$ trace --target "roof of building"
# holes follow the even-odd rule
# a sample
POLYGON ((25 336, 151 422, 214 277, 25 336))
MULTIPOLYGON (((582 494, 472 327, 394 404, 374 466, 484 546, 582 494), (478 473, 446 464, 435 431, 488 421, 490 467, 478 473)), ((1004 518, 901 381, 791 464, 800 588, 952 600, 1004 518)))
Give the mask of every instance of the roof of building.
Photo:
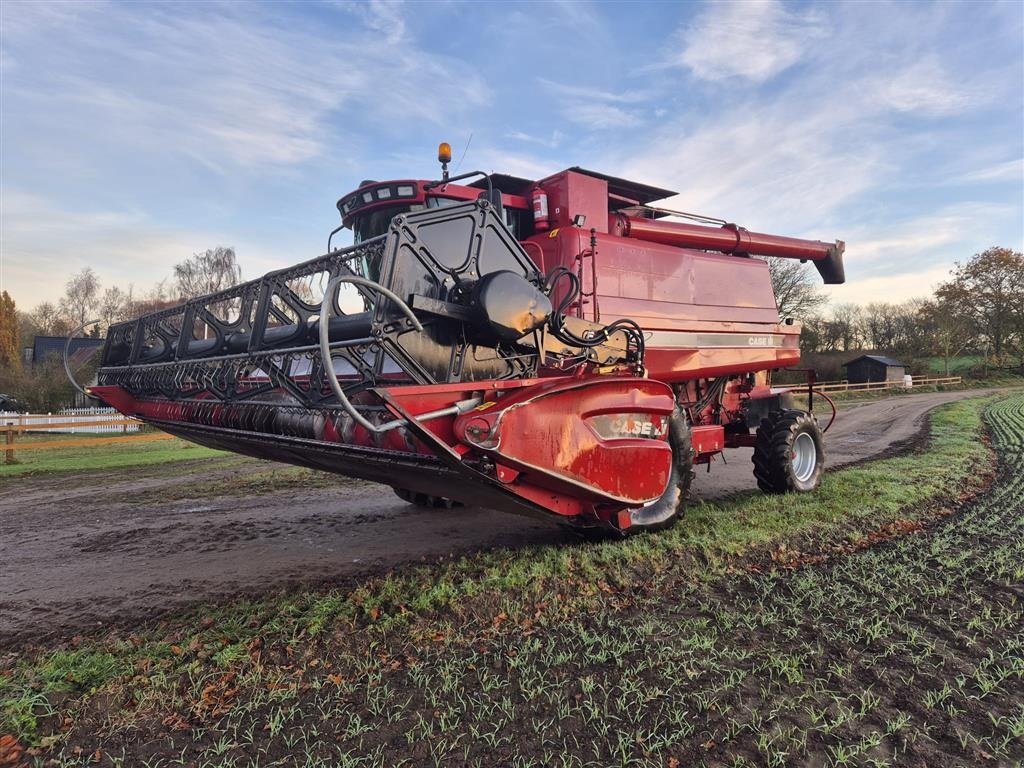
MULTIPOLYGON (((32 360, 37 363, 52 356, 62 357, 68 337, 48 336, 34 336, 32 360)), ((89 337, 76 337, 70 340, 69 356, 74 363, 83 362, 97 349, 104 345, 106 339, 89 337)))
POLYGON ((846 367, 863 359, 868 359, 880 363, 889 367, 906 367, 906 364, 893 358, 880 355, 871 355, 865 354, 853 359, 842 365, 842 367, 846 367))

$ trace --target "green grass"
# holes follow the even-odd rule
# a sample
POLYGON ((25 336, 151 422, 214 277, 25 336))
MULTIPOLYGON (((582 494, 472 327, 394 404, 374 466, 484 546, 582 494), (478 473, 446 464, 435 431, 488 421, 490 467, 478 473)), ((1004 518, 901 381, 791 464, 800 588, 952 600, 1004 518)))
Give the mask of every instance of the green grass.
POLYGON ((15 464, 0 463, 0 477, 15 477, 38 473, 99 470, 151 465, 221 456, 226 456, 224 452, 206 448, 178 439, 113 444, 57 449, 19 451, 17 446, 57 441, 84 439, 96 439, 118 435, 54 434, 30 434, 17 435, 15 443, 15 464))
MULTIPOLYGON (((984 363, 984 357, 979 355, 964 355, 949 359, 949 374, 953 376, 965 374, 969 373, 973 368, 980 366, 984 363)), ((945 360, 941 356, 929 358, 927 362, 929 373, 940 376, 945 375, 945 360)))
POLYGON ((394 572, 351 591, 320 589, 208 606, 132 633, 88 638, 69 648, 27 650, 0 662, 1 729, 44 748, 38 759, 69 765, 98 749, 114 765, 433 765, 664 765, 672 759, 683 765, 898 765, 1020 760, 1024 710, 1024 610, 1020 597, 1024 573, 1024 393, 960 402, 934 412, 928 451, 829 474, 816 495, 776 497, 746 494, 725 502, 695 505, 673 530, 614 543, 491 552, 394 572), (1004 468, 990 491, 947 519, 958 499, 977 491, 995 465, 982 436, 985 404, 988 422, 1004 468))

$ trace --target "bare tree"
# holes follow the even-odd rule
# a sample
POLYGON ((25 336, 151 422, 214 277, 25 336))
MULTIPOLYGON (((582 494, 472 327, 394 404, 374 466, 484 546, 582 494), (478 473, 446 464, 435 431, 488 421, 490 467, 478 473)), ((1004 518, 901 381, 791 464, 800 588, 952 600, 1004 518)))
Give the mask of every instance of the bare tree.
POLYGON ((116 286, 112 286, 104 291, 100 300, 98 314, 105 327, 127 318, 131 305, 131 292, 126 292, 116 286))
POLYGON ((52 302, 43 302, 38 305, 29 313, 29 317, 34 326, 34 333, 38 335, 54 335, 56 325, 58 320, 59 314, 58 308, 52 302))
POLYGON ((772 257, 766 259, 780 317, 790 317, 801 319, 811 316, 827 302, 828 298, 819 285, 817 273, 798 260, 772 257))
POLYGON ((69 319, 73 326, 78 327, 92 319, 91 315, 97 310, 100 302, 100 281, 90 266, 85 268, 68 280, 65 286, 65 295, 61 302, 61 310, 69 319))
POLYGON ((817 352, 822 350, 824 345, 824 340, 823 336, 825 321, 819 314, 813 314, 802 319, 800 341, 800 347, 802 352, 809 353, 817 352))
POLYGON ((949 311, 942 303, 933 300, 923 303, 919 309, 919 319, 932 351, 943 358, 945 376, 950 376, 950 360, 965 350, 976 338, 973 322, 962 314, 949 311))
POLYGON ((899 351, 908 357, 921 356, 924 352, 933 352, 934 342, 932 329, 924 322, 925 310, 931 300, 921 297, 908 300, 901 304, 901 319, 904 329, 901 335, 902 342, 899 351))
POLYGON ((135 318, 142 315, 168 308, 177 304, 177 300, 173 298, 166 278, 154 284, 149 290, 138 299, 133 299, 126 319, 135 318))
POLYGON ((871 302, 861 308, 861 323, 864 344, 867 348, 879 350, 893 350, 897 333, 896 306, 885 302, 871 302))
POLYGON ((864 345, 868 348, 898 353, 909 356, 913 356, 928 349, 931 345, 931 340, 927 336, 927 329, 923 323, 922 307, 927 301, 923 299, 911 299, 899 304, 880 302, 870 303, 862 308, 862 320, 861 324, 864 345))
POLYGON ((862 327, 863 314, 860 306, 852 303, 835 304, 832 311, 830 335, 836 339, 837 347, 841 346, 843 352, 859 348, 863 338, 862 327))
POLYGON ((174 265, 175 288, 181 300, 188 300, 229 288, 241 282, 241 270, 237 262, 234 249, 219 246, 201 253, 197 253, 185 261, 174 265))

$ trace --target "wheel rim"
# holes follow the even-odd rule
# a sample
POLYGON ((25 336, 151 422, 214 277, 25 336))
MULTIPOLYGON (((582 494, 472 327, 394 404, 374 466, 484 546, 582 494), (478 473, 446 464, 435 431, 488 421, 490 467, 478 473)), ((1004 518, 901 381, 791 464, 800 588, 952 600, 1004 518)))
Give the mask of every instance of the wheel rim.
POLYGON ((792 450, 792 463, 794 475, 799 482, 806 482, 811 478, 815 470, 817 461, 817 453, 814 441, 810 434, 803 432, 796 436, 792 450))

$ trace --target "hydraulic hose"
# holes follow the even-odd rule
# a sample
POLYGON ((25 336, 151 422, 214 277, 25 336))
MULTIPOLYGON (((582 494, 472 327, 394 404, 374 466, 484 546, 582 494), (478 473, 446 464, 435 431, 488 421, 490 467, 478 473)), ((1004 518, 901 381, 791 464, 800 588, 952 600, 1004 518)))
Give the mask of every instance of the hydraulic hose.
MULTIPOLYGON (((386 432, 406 424, 408 420, 401 418, 377 426, 365 418, 348 399, 334 372, 330 353, 329 324, 334 294, 340 284, 349 283, 363 286, 384 296, 396 304, 409 319, 417 331, 423 332, 423 326, 413 312, 403 300, 390 290, 373 281, 355 275, 341 275, 334 278, 328 283, 320 309, 318 334, 321 355, 326 377, 341 406, 353 420, 369 432, 375 434, 386 432)), ((463 413, 480 404, 482 398, 478 397, 456 403, 446 408, 422 414, 414 418, 418 422, 463 413)))
POLYGON ((837 416, 837 407, 834 401, 826 393, 818 391, 820 392, 816 392, 817 395, 824 398, 830 405, 832 409, 832 415, 826 427, 822 429, 823 435, 832 426, 837 416))

